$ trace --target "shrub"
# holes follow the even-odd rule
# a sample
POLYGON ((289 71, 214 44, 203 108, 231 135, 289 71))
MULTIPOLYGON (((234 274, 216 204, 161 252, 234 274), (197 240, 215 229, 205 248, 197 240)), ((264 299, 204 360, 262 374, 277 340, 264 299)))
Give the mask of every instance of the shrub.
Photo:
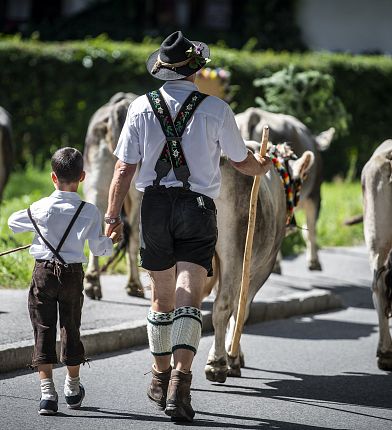
MULTIPOLYGON (((24 41, 17 38, 0 38, 0 104, 10 112, 13 118, 14 135, 19 163, 25 163, 31 155, 37 163, 45 159, 50 151, 61 145, 71 145, 82 149, 89 119, 96 109, 106 102, 116 91, 128 91, 141 94, 149 89, 162 85, 145 71, 145 60, 158 45, 150 43, 141 44, 110 41, 104 37, 82 41, 58 43, 43 43, 37 40, 24 41)), ((233 108, 238 112, 255 105, 255 98, 260 91, 252 85, 254 79, 271 77, 274 73, 292 64, 300 71, 316 70, 334 76, 336 93, 352 117, 352 126, 349 134, 334 141, 330 150, 323 154, 325 161, 327 178, 339 174, 344 175, 349 165, 349 154, 353 153, 353 148, 357 151, 359 168, 366 162, 374 148, 391 135, 392 99, 388 96, 392 91, 392 59, 388 57, 317 53, 297 54, 267 52, 251 52, 212 47, 212 67, 224 67, 230 71, 233 93, 233 108)))

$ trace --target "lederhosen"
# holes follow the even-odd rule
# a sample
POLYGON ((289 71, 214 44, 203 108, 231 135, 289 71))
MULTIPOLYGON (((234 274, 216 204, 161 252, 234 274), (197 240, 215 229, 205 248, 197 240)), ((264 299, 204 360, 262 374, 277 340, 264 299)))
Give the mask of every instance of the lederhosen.
POLYGON ((56 339, 57 313, 59 314, 60 324, 61 352, 61 362, 71 366, 80 364, 85 361, 84 348, 80 338, 81 313, 83 302, 83 279, 84 275, 81 263, 67 263, 60 254, 62 247, 86 202, 82 201, 66 229, 56 248, 45 239, 31 213, 30 207, 27 212, 36 232, 53 254, 53 258, 49 260, 36 260, 29 292, 28 305, 30 317, 34 332, 35 344, 32 360, 32 366, 35 367, 41 364, 57 364, 56 339))
MULTIPOLYGON (((148 270, 164 270, 174 265, 176 261, 188 261, 204 266, 211 275, 212 271, 208 261, 216 242, 216 219, 215 206, 213 200, 207 196, 191 191, 189 180, 191 174, 181 144, 182 136, 189 121, 200 104, 208 95, 193 91, 187 98, 173 121, 168 107, 160 91, 156 90, 146 94, 155 115, 159 122, 166 139, 163 149, 155 166, 156 176, 152 186, 147 187, 144 194, 141 213, 141 265, 148 270), (187 224, 191 223, 185 219, 184 224, 180 226, 180 219, 185 218, 191 209, 195 211, 195 222, 207 223, 209 230, 200 228, 200 236, 204 235, 211 243, 215 240, 212 247, 206 245, 206 249, 202 250, 204 237, 195 236, 194 240, 200 247, 200 256, 197 255, 197 247, 194 252, 191 246, 181 242, 182 238, 188 235, 192 239, 192 228, 187 224), (177 180, 182 183, 182 187, 165 187, 160 184, 162 178, 168 175, 172 168, 177 180), (200 211, 205 215, 198 221, 200 211), (164 254, 172 255, 165 260, 164 254), (154 201, 150 203, 152 194, 154 194, 154 201), (205 262, 201 254, 207 255, 205 262), (176 243, 179 251, 176 256, 176 243), (163 218, 157 217, 160 212, 163 218), (179 233, 182 227, 183 232, 179 233), (214 220, 210 220, 213 216, 214 220)), ((191 144, 197 145, 197 141, 191 144)))

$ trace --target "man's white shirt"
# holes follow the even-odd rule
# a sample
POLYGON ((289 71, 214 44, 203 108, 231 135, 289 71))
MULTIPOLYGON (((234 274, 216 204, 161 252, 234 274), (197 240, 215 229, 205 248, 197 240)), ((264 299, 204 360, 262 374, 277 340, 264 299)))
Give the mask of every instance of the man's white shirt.
MULTIPOLYGON (((235 162, 243 161, 247 156, 247 149, 236 124, 233 112, 226 102, 214 96, 209 96, 203 100, 194 113, 187 125, 182 136, 181 145, 191 174, 189 180, 191 190, 208 196, 212 198, 217 198, 219 194, 221 178, 219 163, 221 152, 235 162)), ((114 155, 123 162, 130 164, 135 164, 141 161, 141 167, 135 182, 136 188, 142 192, 147 186, 152 185, 156 177, 155 165, 163 149, 166 140, 158 119, 155 115, 146 95, 137 98, 129 107, 126 120, 121 133, 114 155)), ((189 80, 167 81, 160 89, 173 119, 186 99, 192 91, 198 90, 197 86, 189 80)), ((168 175, 161 180, 160 184, 169 187, 182 187, 182 183, 176 179, 172 168, 168 175)))
MULTIPOLYGON (((66 263, 78 263, 87 261, 83 251, 85 241, 88 240, 89 247, 92 253, 97 256, 107 256, 113 253, 113 244, 110 238, 102 235, 102 224, 101 215, 97 207, 87 202, 82 209, 60 251, 60 255, 66 263)), ((81 202, 80 196, 75 192, 60 191, 56 190, 51 195, 33 203, 30 208, 32 216, 44 237, 52 246, 56 248, 81 202)), ((12 214, 8 220, 8 225, 14 233, 29 231, 35 231, 25 208, 12 214)), ((29 252, 35 259, 52 260, 53 254, 45 244, 40 237, 36 234, 29 252)))

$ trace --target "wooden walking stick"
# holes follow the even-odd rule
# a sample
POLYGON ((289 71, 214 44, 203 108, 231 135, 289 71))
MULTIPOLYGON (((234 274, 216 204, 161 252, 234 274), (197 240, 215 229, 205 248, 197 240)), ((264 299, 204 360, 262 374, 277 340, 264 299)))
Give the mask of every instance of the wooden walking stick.
MULTIPOLYGON (((258 191, 260 184, 261 176, 259 175, 254 177, 250 200, 248 225, 243 262, 243 266, 239 302, 235 327, 231 344, 229 355, 234 358, 238 356, 239 344, 244 324, 246 303, 247 303, 250 278, 250 267, 252 252, 253 240, 257 208, 258 191)), ((264 125, 260 150, 260 154, 263 158, 266 154, 269 134, 269 127, 264 125)))

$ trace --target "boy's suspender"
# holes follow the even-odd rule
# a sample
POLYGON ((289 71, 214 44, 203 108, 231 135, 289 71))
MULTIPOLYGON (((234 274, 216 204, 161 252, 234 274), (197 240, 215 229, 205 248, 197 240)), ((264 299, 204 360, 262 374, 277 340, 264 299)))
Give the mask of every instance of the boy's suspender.
POLYGON ((160 91, 156 90, 146 94, 146 95, 166 137, 166 142, 162 152, 156 164, 155 169, 157 176, 154 182, 154 186, 159 186, 161 179, 166 176, 172 168, 177 180, 183 183, 184 188, 189 189, 190 185, 188 181, 190 173, 181 145, 182 135, 190 119, 199 105, 208 95, 195 91, 190 94, 180 109, 174 121, 171 116, 167 105, 160 91))
POLYGON ((40 230, 38 226, 32 216, 30 206, 27 210, 28 215, 32 223, 35 230, 45 244, 50 250, 58 261, 64 265, 68 265, 61 256, 60 251, 63 245, 71 230, 73 225, 78 217, 85 203, 86 202, 82 201, 79 206, 70 222, 61 239, 56 249, 45 239, 40 230))

